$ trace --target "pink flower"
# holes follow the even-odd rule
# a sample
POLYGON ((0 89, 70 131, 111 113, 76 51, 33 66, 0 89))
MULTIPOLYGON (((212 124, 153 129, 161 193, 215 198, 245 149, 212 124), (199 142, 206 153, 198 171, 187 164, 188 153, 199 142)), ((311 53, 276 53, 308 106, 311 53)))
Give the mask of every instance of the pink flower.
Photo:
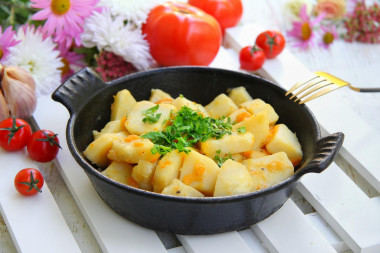
POLYGON ((358 0, 352 3, 355 3, 354 9, 347 14, 344 21, 344 27, 346 28, 346 32, 344 35, 344 39, 351 42, 355 40, 366 43, 380 43, 380 7, 377 3, 373 3, 371 6, 367 6, 364 0, 358 0))
POLYGON ((338 34, 336 30, 336 27, 334 26, 328 27, 322 26, 320 27, 322 31, 321 40, 318 44, 318 45, 327 49, 329 48, 336 38, 338 38, 338 34))
POLYGON ((85 66, 84 62, 81 61, 84 57, 84 55, 82 54, 78 54, 75 52, 69 50, 66 46, 62 44, 58 46, 60 53, 61 60, 64 66, 60 68, 62 80, 63 83, 65 81, 76 72, 82 68, 86 67, 85 66))
POLYGON ((287 32, 287 35, 293 38, 294 40, 289 42, 293 42, 293 46, 298 47, 302 49, 306 49, 313 44, 314 33, 313 30, 316 25, 324 18, 325 14, 323 13, 319 14, 316 18, 312 20, 310 16, 307 13, 306 5, 303 5, 301 8, 299 16, 300 16, 300 21, 295 21, 292 23, 293 29, 287 32))
POLYGON ((316 14, 325 13, 325 18, 328 19, 338 19, 343 17, 346 11, 346 5, 345 0, 318 0, 314 10, 315 10, 316 14))
POLYGON ((106 51, 102 51, 98 56, 96 59, 97 63, 97 67, 95 69, 98 74, 102 77, 104 81, 110 81, 129 74, 136 72, 137 70, 134 65, 129 62, 126 62, 122 57, 115 54, 111 52, 106 51))
POLYGON ((31 0, 33 8, 43 9, 33 15, 32 20, 46 20, 43 26, 43 32, 48 36, 53 35, 54 41, 58 43, 63 44, 67 47, 71 46, 74 39, 74 43, 79 46, 80 44, 80 34, 83 30, 82 26, 83 26, 85 18, 89 17, 96 8, 95 6, 99 0, 31 0))
POLYGON ((9 54, 9 48, 19 43, 20 41, 15 40, 15 32, 13 31, 11 26, 9 27, 2 33, 2 28, 0 25, 0 63, 1 63, 6 59, 9 54))

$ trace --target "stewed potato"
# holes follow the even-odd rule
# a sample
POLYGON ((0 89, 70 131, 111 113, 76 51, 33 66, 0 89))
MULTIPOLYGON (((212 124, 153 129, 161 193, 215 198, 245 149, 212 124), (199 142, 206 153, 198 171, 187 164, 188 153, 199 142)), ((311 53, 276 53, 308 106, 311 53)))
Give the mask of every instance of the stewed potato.
POLYGON ((242 103, 253 100, 252 98, 245 88, 246 87, 241 86, 232 89, 228 91, 228 95, 237 106, 240 106, 242 103))
POLYGON ((254 100, 247 101, 241 104, 241 107, 246 109, 248 111, 253 114, 257 114, 263 111, 267 113, 269 122, 272 125, 276 123, 279 117, 277 113, 275 111, 273 107, 269 104, 260 99, 252 99, 254 100))
POLYGON ((160 131, 165 128, 167 123, 170 116, 171 111, 175 111, 177 109, 173 105, 167 104, 163 104, 157 105, 151 102, 147 101, 141 101, 136 103, 132 110, 131 110, 127 119, 124 124, 126 128, 131 134, 140 135, 153 131, 160 131), (157 120, 153 116, 149 118, 149 114, 160 115, 160 116, 157 120), (143 119, 147 119, 146 121, 143 119), (156 108, 158 109, 151 109, 156 108))
POLYGON ((130 111, 134 106, 136 104, 136 100, 135 99, 132 95, 129 90, 125 89, 124 89, 120 91, 115 95, 113 104, 111 106, 111 121, 115 120, 120 119, 125 116, 128 116, 130 111))
POLYGON ((179 178, 180 170, 183 164, 185 153, 176 151, 177 150, 173 150, 162 157, 159 161, 156 167, 155 172, 152 179, 153 189, 154 192, 160 192, 175 179, 179 178))
POLYGON ((162 194, 169 195, 185 197, 204 197, 204 195, 200 192, 198 191, 194 188, 190 186, 185 184, 181 181, 177 179, 173 179, 171 183, 163 189, 162 194))
POLYGON ((127 134, 122 132, 123 133, 109 133, 103 134, 89 145, 83 153, 93 164, 95 164, 100 167, 104 167, 108 165, 110 161, 108 158, 108 154, 113 145, 114 141, 122 139, 122 138, 127 136, 127 134))
POLYGON ((101 173, 113 180, 126 185, 167 195, 186 197, 217 197, 244 194, 263 189, 281 182, 294 173, 294 167, 302 161, 303 153, 296 135, 284 124, 276 124, 279 118, 273 107, 261 99, 253 99, 243 86, 228 90, 228 95, 220 94, 207 105, 203 106, 180 95, 174 99, 170 94, 158 89, 152 89, 149 100, 136 101, 128 90, 119 91, 115 96, 111 109, 111 120, 99 131, 93 131, 94 139, 84 151, 85 158, 101 169, 105 169, 101 173))
POLYGON ((214 194, 215 197, 220 196, 228 196, 242 194, 252 192, 254 188, 254 180, 250 175, 248 169, 242 164, 229 159, 225 162, 224 162, 218 175, 215 187, 214 194))

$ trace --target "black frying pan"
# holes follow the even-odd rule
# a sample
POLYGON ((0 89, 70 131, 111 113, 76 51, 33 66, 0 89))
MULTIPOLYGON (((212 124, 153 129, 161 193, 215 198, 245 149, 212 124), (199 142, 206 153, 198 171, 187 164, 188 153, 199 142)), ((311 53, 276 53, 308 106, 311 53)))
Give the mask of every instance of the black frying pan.
POLYGON ((344 135, 340 132, 321 139, 319 126, 311 111, 304 105, 298 105, 284 96, 285 90, 268 81, 253 75, 232 71, 207 67, 170 67, 132 74, 105 84, 93 70, 86 68, 77 73, 64 83, 53 93, 52 98, 61 103, 70 111, 70 117, 67 127, 67 140, 69 148, 74 158, 87 174, 100 197, 114 210, 125 218, 152 229, 181 234, 209 234, 237 230, 246 228, 268 217, 281 207, 294 190, 300 177, 307 173, 314 172, 319 173, 326 169, 336 156, 343 142, 344 135), (284 123, 296 134, 302 146, 304 157, 301 165, 297 167, 294 175, 277 185, 248 194, 226 197, 200 198, 188 198, 163 195, 138 189, 121 184, 110 179, 100 173, 100 169, 95 167, 83 156, 83 152, 87 146, 93 139, 92 130, 101 130, 110 118, 110 107, 113 101, 113 97, 120 89, 128 88, 137 101, 149 98, 151 89, 161 89, 175 97, 182 93, 186 98, 204 105, 209 104, 218 94, 226 92, 229 88, 244 86, 253 98, 260 98, 273 106, 279 116, 279 123, 284 123))

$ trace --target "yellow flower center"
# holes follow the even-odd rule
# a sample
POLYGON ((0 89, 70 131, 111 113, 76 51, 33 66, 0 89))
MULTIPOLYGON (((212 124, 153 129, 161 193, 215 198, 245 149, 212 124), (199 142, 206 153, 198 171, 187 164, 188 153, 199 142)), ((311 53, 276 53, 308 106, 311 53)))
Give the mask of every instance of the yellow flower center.
POLYGON ((0 48, 0 58, 1 60, 4 54, 3 50, 0 48))
POLYGON ((70 8, 70 0, 52 0, 51 3, 51 8, 53 12, 54 13, 58 15, 62 15, 68 12, 70 8))
POLYGON ((323 39, 323 40, 325 44, 329 44, 333 43, 334 39, 334 35, 332 33, 328 32, 324 34, 323 39))
POLYGON ((64 65, 58 70, 61 70, 61 76, 63 76, 68 73, 69 73, 70 69, 68 60, 66 58, 62 58, 61 61, 64 65))
POLYGON ((311 37, 312 31, 311 26, 310 28, 309 22, 308 24, 307 22, 303 24, 301 28, 301 39, 303 40, 307 40, 311 37))

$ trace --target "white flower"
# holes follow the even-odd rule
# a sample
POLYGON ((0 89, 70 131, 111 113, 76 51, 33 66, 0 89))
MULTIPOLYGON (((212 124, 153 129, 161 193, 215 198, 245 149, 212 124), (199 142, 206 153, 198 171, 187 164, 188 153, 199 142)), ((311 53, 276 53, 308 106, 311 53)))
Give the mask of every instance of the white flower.
POLYGON ((61 71, 58 69, 64 66, 59 56, 59 52, 56 48, 56 45, 50 37, 44 38, 41 32, 41 29, 36 29, 32 26, 24 26, 26 27, 19 28, 15 38, 21 42, 9 49, 10 54, 5 64, 10 65, 18 66, 30 72, 36 84, 36 96, 50 94, 61 82, 61 71))
POLYGON ((149 43, 145 40, 140 28, 136 27, 133 23, 125 22, 125 18, 121 16, 113 16, 108 8, 104 8, 102 13, 95 13, 85 21, 84 31, 81 35, 82 44, 86 47, 92 47, 96 46, 100 51, 104 50, 112 52, 117 55, 121 56, 126 62, 130 62, 132 64, 139 70, 146 70, 150 68, 153 62, 152 58, 149 52, 149 43))
POLYGON ((159 3, 164 2, 163 0, 100 0, 99 6, 105 7, 110 9, 112 15, 117 16, 121 16, 125 18, 125 20, 131 21, 139 26, 144 23, 148 15, 150 10, 159 3))
POLYGON ((301 7, 304 5, 306 5, 307 10, 307 14, 310 15, 312 11, 313 7, 314 4, 312 0, 287 0, 284 4, 283 15, 284 13, 285 18, 292 20, 297 19, 295 20, 299 20, 299 16, 301 7))

